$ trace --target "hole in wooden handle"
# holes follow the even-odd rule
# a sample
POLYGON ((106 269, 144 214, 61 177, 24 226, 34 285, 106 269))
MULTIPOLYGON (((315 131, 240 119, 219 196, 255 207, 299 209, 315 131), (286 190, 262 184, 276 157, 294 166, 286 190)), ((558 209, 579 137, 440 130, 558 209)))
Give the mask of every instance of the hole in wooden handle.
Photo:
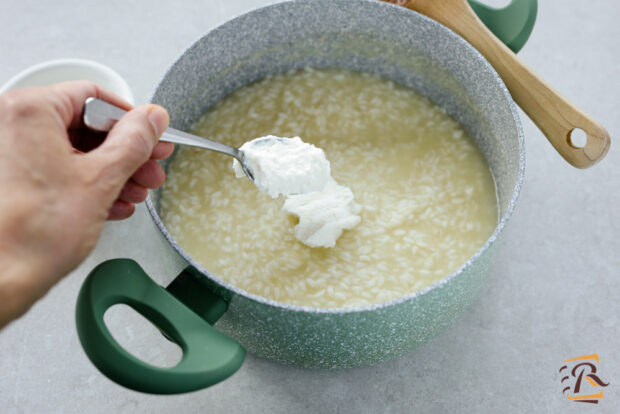
POLYGON ((584 148, 587 144, 588 138, 586 132, 579 128, 575 128, 568 132, 567 140, 568 144, 572 147, 577 149, 584 148))
POLYGON ((566 133, 563 143, 561 139, 555 141, 554 145, 560 154, 572 165, 578 168, 588 168, 594 165, 601 160, 605 156, 609 149, 610 143, 610 138, 608 132, 601 126, 597 124, 585 125, 581 128, 577 127, 571 127, 566 133))

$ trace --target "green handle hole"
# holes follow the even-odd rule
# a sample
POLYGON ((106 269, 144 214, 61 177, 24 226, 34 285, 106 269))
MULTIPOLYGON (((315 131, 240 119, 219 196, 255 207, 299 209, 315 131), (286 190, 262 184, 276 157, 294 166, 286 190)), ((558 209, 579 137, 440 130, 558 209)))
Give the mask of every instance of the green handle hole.
POLYGON ((128 353, 144 362, 157 367, 168 368, 176 366, 182 360, 183 352, 179 345, 165 338, 157 327, 130 306, 125 304, 117 304, 110 307, 104 314, 104 323, 113 337, 128 353))

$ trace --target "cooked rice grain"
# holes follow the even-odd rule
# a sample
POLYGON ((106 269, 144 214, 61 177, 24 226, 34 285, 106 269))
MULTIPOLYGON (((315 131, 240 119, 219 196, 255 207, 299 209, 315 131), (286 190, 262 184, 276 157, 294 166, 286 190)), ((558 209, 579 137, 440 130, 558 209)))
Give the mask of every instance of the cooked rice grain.
POLYGON ((194 258, 217 276, 247 291, 286 303, 319 307, 357 306, 390 300, 426 287, 456 269, 482 245, 497 224, 497 209, 493 181, 485 160, 465 131, 439 107, 409 89, 377 76, 333 69, 307 70, 274 76, 240 89, 222 101, 197 122, 193 132, 238 147, 248 140, 264 135, 297 136, 325 150, 335 179, 353 190, 357 202, 363 206, 362 221, 356 228, 345 232, 333 249, 312 249, 296 240, 293 229, 297 219, 281 212, 282 199, 275 200, 258 191, 249 180, 235 178, 231 168, 231 159, 222 155, 188 147, 181 147, 170 164, 161 202, 162 219, 179 244, 194 258))

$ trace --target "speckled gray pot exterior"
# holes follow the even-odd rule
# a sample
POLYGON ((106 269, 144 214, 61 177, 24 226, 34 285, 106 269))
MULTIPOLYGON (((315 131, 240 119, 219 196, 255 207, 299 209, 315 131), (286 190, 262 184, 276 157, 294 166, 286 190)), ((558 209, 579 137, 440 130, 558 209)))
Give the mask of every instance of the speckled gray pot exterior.
POLYGON ((308 367, 333 368, 355 367, 372 364, 400 355, 427 341, 450 325, 480 292, 488 275, 500 236, 514 208, 523 177, 524 155, 521 127, 511 97, 497 74, 481 55, 460 37, 439 24, 414 12, 389 4, 372 1, 336 0, 312 0, 281 3, 256 10, 227 22, 198 40, 172 65, 156 89, 151 100, 169 109, 173 127, 186 130, 212 105, 236 89, 267 75, 304 67, 340 67, 379 74, 412 88, 432 99, 466 127, 486 156, 496 181, 501 219, 495 231, 485 245, 458 270, 426 289, 390 302, 356 308, 326 309, 294 306, 265 299, 228 284, 194 261, 175 241, 161 221, 158 212, 159 191, 152 193, 147 203, 154 220, 176 251, 191 265, 204 275, 203 281, 229 302, 229 309, 217 323, 218 329, 236 339, 251 353, 280 362, 308 367))

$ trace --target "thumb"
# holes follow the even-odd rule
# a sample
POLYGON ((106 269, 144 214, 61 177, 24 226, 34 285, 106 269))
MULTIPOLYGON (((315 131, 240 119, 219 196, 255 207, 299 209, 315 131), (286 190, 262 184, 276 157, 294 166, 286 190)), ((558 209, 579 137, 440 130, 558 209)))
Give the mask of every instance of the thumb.
POLYGON ((140 166, 150 159, 152 151, 164 130, 169 126, 169 116, 165 109, 156 105, 145 105, 134 108, 119 120, 109 132, 105 140, 99 147, 87 154, 88 162, 98 170, 99 188, 103 188, 110 200, 114 200, 118 195, 126 182, 136 171, 140 166))

